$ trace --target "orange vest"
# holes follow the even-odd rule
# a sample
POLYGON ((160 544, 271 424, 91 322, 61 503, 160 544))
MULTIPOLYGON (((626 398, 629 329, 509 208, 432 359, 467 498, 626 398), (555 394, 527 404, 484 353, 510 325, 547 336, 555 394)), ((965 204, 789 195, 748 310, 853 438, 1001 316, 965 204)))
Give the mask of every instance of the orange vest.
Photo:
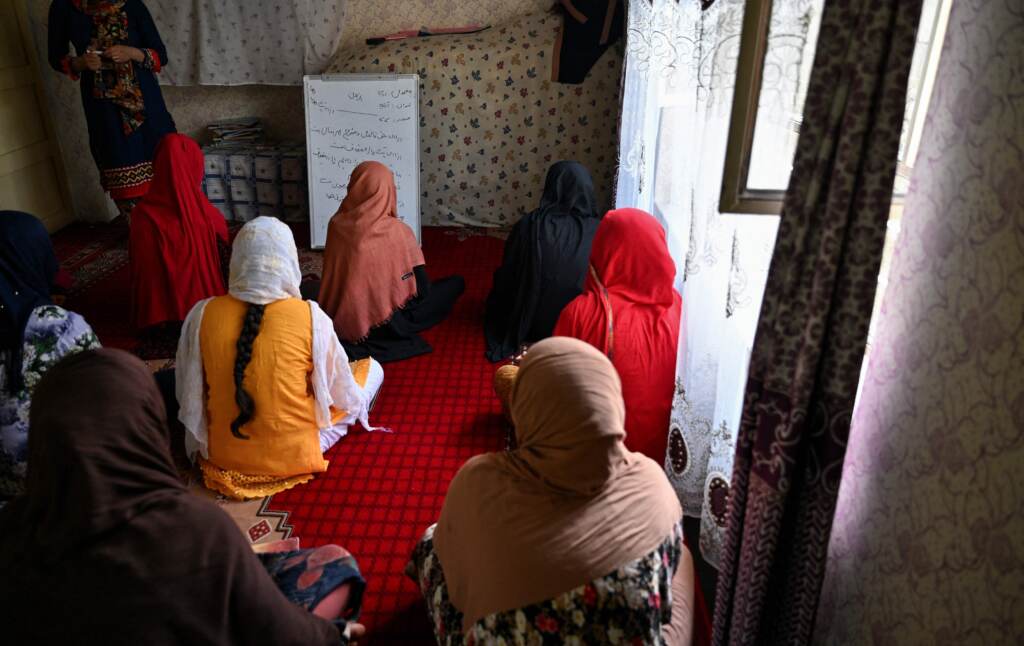
POLYGON ((255 402, 253 418, 239 430, 250 439, 240 439, 232 435, 230 425, 239 412, 235 399, 234 369, 237 343, 248 305, 227 294, 216 298, 206 305, 200 328, 200 345, 207 389, 209 463, 222 470, 254 476, 272 476, 285 478, 322 472, 329 466, 321 453, 311 378, 312 366, 312 322, 309 304, 294 297, 266 305, 260 329, 253 345, 251 361, 245 369, 243 386, 255 402))

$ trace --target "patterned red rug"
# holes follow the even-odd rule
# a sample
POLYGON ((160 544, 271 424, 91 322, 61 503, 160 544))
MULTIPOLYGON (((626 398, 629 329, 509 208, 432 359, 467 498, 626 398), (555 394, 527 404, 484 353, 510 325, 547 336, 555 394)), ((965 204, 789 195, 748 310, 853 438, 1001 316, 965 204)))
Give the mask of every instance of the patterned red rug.
MULTIPOLYGON (((416 585, 402 574, 412 548, 424 529, 436 520, 450 479, 465 460, 479 453, 501 449, 505 441, 500 406, 490 390, 494 366, 485 360, 481 318, 492 273, 501 259, 503 241, 491 235, 474 235, 464 230, 424 228, 423 246, 431 274, 437 278, 457 272, 466 278, 467 289, 449 319, 423 336, 434 346, 434 353, 385 367, 385 380, 370 421, 393 429, 393 433, 357 431, 329 451, 330 469, 308 484, 275 496, 263 506, 269 513, 287 513, 287 522, 306 548, 332 542, 341 544, 355 554, 368 583, 362 618, 369 632, 366 642, 376 644, 431 644, 434 639, 416 585)), ((85 316, 104 344, 138 351, 140 344, 129 324, 126 231, 125 225, 74 226, 55 236, 55 246, 64 266, 76 279, 66 306, 85 316)), ((300 253, 304 273, 319 273, 320 253, 305 250, 300 253)), ((308 242, 306 231, 295 230, 300 246, 308 242)))

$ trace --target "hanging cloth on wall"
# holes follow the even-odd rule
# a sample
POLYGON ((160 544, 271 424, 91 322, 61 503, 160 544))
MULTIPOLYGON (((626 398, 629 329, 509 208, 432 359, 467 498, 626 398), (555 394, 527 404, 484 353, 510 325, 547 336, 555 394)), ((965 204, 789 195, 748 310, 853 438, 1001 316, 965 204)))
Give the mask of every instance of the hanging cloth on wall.
POLYGON ((162 82, 173 86, 266 84, 273 85, 301 85, 303 75, 321 73, 341 42, 348 0, 294 0, 290 2, 208 2, 203 0, 145 0, 175 62, 162 73, 162 82))
MULTIPOLYGON (((132 62, 116 63, 104 59, 101 68, 94 72, 93 94, 94 98, 110 100, 121 109, 122 126, 126 135, 130 135, 138 129, 145 119, 143 95, 132 62)), ((118 1, 72 0, 77 9, 91 18, 93 22, 93 31, 89 49, 101 52, 112 46, 128 44, 128 16, 124 9, 125 0, 118 1)))
POLYGON ((563 16, 563 23, 556 41, 552 69, 552 80, 564 83, 581 84, 589 71, 607 49, 619 39, 623 32, 624 8, 620 0, 560 0, 563 16))

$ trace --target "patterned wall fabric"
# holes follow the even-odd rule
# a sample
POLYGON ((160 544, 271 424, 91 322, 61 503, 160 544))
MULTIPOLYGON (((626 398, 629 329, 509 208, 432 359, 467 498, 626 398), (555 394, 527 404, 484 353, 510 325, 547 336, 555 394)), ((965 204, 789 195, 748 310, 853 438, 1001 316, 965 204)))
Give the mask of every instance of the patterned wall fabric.
POLYGON ((253 84, 301 85, 303 74, 319 73, 335 51, 341 40, 345 20, 346 0, 276 0, 272 2, 212 2, 208 0, 145 0, 170 54, 171 63, 161 76, 161 83, 173 85, 230 85, 253 84))
POLYGON ((548 166, 559 159, 574 159, 586 165, 592 173, 602 207, 608 207, 612 188, 617 136, 617 106, 621 58, 615 47, 607 51, 582 85, 563 85, 550 81, 552 51, 561 17, 557 14, 535 13, 503 26, 477 34, 414 39, 341 51, 326 71, 336 73, 416 73, 420 75, 421 176, 422 224, 508 227, 538 204, 548 166))
POLYGON ((822 644, 1024 644, 1024 390, 1024 74, 1024 17, 1016 0, 957 0, 952 6, 947 34, 897 246, 847 450, 815 641, 822 644))

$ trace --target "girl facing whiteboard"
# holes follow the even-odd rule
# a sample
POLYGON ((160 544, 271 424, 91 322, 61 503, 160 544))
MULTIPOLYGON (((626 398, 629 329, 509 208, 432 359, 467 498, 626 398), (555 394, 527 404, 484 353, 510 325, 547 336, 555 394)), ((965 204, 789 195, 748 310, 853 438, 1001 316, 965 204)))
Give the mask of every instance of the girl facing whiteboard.
POLYGON ((329 467, 323 454, 341 439, 357 420, 369 431, 368 412, 384 377, 380 366, 371 360, 350 364, 333 331, 331 321, 316 304, 299 299, 301 277, 296 248, 290 229, 276 218, 258 217, 241 228, 233 244, 228 295, 198 301, 184 322, 176 358, 176 395, 180 407, 178 418, 186 429, 185 443, 190 457, 197 458, 207 487, 235 499, 250 499, 270 495, 308 481, 329 467))
POLYGON ((333 320, 335 329, 349 357, 354 360, 371 357, 380 362, 396 361, 428 353, 433 349, 418 334, 444 320, 464 290, 464 279, 459 276, 451 276, 432 283, 425 269, 425 260, 411 229, 398 218, 396 186, 392 172, 382 163, 367 161, 357 166, 350 177, 347 194, 328 226, 324 257, 324 271, 318 297, 320 305, 333 320))

